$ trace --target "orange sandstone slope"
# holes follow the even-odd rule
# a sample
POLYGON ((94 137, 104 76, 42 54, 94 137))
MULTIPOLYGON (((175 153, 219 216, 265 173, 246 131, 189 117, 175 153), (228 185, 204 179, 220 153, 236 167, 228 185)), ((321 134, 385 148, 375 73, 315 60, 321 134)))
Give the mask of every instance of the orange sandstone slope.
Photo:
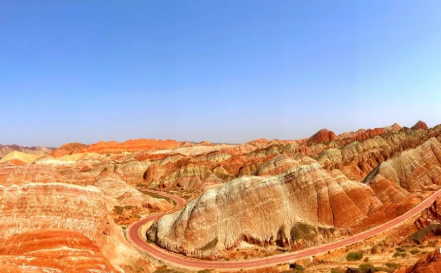
POLYGON ((95 272, 118 272, 101 253, 99 248, 87 237, 79 232, 63 229, 47 229, 43 230, 36 230, 12 236, 0 244, 0 268, 5 272, 55 272, 54 270, 65 272, 83 272, 89 270, 95 272))
POLYGON ((57 158, 62 156, 80 152, 86 149, 87 149, 88 145, 83 144, 79 143, 69 143, 61 146, 57 149, 51 153, 51 157, 52 156, 57 158))
MULTIPOLYGON (((90 268, 94 268, 97 263, 106 267, 119 269, 139 258, 139 254, 125 239, 119 227, 115 224, 107 207, 108 198, 99 188, 92 186, 79 186, 60 183, 28 183, 21 186, 14 185, 9 187, 0 186, 0 236, 4 241, 0 252, 14 257, 1 257, 8 260, 19 260, 21 256, 41 255, 61 259, 68 259, 71 250, 64 252, 63 244, 73 249, 79 248, 78 254, 87 264, 90 259, 90 268), (29 241, 29 231, 36 238, 50 238, 48 245, 39 245, 39 242, 35 241, 37 252, 24 252, 19 255, 17 251, 26 251, 25 247, 13 250, 14 242, 22 242, 18 245, 33 247, 33 243, 29 241), (92 252, 97 252, 97 257, 91 258, 82 252, 92 252), (57 228, 70 231, 70 233, 51 231, 47 229, 57 228), (100 254, 107 259, 98 262, 100 254), (69 237, 73 239, 66 242, 64 239, 69 237)), ((45 258, 39 258, 34 262, 41 262, 42 268, 53 264, 45 258)))

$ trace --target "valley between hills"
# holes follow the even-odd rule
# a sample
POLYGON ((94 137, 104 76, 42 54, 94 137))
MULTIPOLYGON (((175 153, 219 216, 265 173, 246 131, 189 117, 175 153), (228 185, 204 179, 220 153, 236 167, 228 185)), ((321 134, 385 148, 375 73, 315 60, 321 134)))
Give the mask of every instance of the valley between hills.
POLYGON ((420 121, 408 128, 395 124, 381 128, 359 130, 338 135, 324 128, 309 138, 294 140, 274 140, 258 139, 242 144, 213 144, 205 141, 198 143, 169 140, 139 139, 122 142, 99 142, 94 144, 68 143, 57 148, 23 147, 16 145, 0 145, 0 272, 220 272, 395 272, 400 273, 441 272, 441 129, 441 125, 430 128, 420 121))

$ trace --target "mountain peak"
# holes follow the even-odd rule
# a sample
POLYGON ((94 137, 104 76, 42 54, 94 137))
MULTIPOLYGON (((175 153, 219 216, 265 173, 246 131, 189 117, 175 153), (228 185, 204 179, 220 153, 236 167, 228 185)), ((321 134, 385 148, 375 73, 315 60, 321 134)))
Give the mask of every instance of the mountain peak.
POLYGON ((414 130, 421 129, 427 130, 428 128, 427 124, 424 122, 420 120, 421 121, 419 121, 412 127, 410 128, 414 130))

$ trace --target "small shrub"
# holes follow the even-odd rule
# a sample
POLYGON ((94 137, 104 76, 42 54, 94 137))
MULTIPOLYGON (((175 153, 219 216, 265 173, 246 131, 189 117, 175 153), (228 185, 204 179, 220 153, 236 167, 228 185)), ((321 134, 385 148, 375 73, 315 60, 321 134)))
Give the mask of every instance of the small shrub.
POLYGON ((124 209, 124 207, 119 206, 115 206, 114 209, 115 213, 118 214, 122 214, 122 213, 124 209))
POLYGON ((441 234, 441 225, 437 224, 430 224, 422 229, 410 235, 410 237, 414 243, 421 244, 428 233, 431 232, 436 235, 437 234, 441 234))
POLYGON ((398 252, 395 252, 393 256, 394 258, 401 257, 405 257, 406 255, 406 253, 400 252, 396 251, 398 252))
POLYGON ((399 247, 395 249, 397 250, 395 251, 400 252, 404 252, 407 250, 405 248, 399 247))
POLYGON ((290 269, 288 270, 283 271, 280 273, 298 273, 305 270, 305 269, 302 265, 296 264, 290 264, 290 269))
POLYGON ((390 268, 397 268, 400 266, 397 264, 392 262, 389 262, 385 263, 386 266, 390 268))
POLYGON ((410 253, 414 255, 419 253, 420 251, 420 250, 415 248, 415 249, 410 250, 410 253))
POLYGON ((318 233, 317 229, 314 227, 310 225, 301 222, 297 222, 296 225, 291 228, 290 234, 292 239, 297 240, 302 239, 307 241, 311 241, 315 239, 318 233))
POLYGON ((361 252, 350 252, 349 254, 348 252, 346 259, 349 261, 354 261, 361 260, 363 257, 363 253, 361 252))
POLYGON ((362 263, 364 264, 360 264, 359 267, 361 270, 365 271, 372 268, 373 270, 374 266, 374 265, 370 263, 362 263))
POLYGON ((378 251, 378 247, 377 246, 373 246, 370 251, 371 251, 371 254, 376 254, 380 251, 378 251))
POLYGON ((373 270, 374 268, 374 272, 393 272, 393 269, 384 267, 374 267, 373 270))
POLYGON ((363 259, 364 262, 368 262, 369 261, 369 257, 367 257, 363 259))

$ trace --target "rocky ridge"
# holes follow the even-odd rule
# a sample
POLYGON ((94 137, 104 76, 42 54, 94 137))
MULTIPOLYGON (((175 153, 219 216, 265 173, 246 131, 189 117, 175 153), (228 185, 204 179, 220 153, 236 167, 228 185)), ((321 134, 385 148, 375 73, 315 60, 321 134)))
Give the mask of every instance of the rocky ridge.
POLYGON ((175 148, 182 144, 181 142, 170 140, 141 139, 140 139, 134 140, 128 140, 124 142, 111 141, 107 142, 102 141, 94 144, 88 145, 83 144, 79 143, 74 143, 66 144, 62 146, 50 154, 54 157, 58 157, 75 153, 115 153, 132 152, 140 150, 151 150, 151 151, 171 148, 175 148))
POLYGON ((55 148, 43 147, 27 147, 16 145, 4 145, 0 144, 0 158, 4 157, 6 155, 11 153, 15 151, 28 154, 43 155, 45 155, 51 153, 54 149, 55 148))

